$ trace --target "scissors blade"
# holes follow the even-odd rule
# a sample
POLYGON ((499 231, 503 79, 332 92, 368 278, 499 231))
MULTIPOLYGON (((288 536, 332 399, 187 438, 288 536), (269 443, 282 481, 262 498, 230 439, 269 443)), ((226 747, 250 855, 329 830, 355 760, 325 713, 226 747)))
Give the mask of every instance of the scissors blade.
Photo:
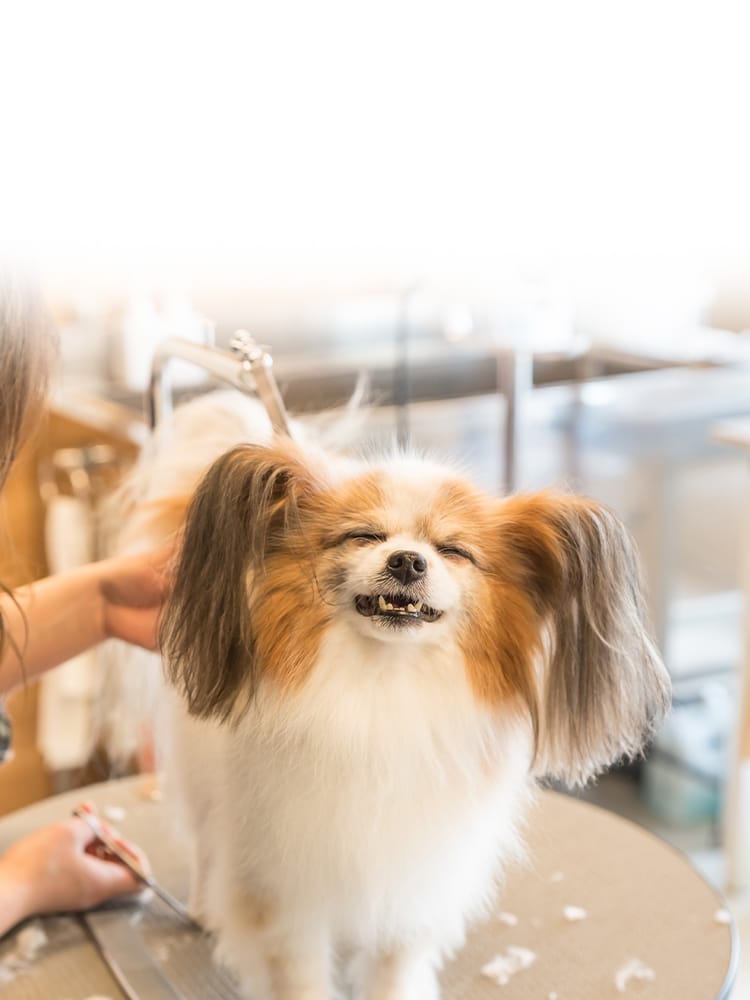
POLYGON ((200 925, 196 922, 187 909, 181 902, 155 880, 152 876, 148 876, 146 880, 146 885, 176 913, 186 922, 199 929, 200 925))

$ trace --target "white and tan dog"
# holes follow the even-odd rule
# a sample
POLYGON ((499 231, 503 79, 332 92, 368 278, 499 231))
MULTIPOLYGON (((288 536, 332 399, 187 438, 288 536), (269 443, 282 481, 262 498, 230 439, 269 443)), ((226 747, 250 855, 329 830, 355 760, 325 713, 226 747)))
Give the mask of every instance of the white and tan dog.
POLYGON ((404 453, 365 462, 271 436, 265 416, 252 401, 219 393, 178 410, 170 435, 150 447, 137 473, 142 503, 129 528, 144 543, 178 530, 181 540, 173 591, 161 630, 169 703, 165 756, 169 790, 193 841, 192 907, 217 938, 217 955, 236 973, 245 996, 254 1000, 329 1000, 343 982, 345 995, 368 1000, 436 1000, 441 960, 462 945, 467 924, 489 913, 504 866, 521 852, 521 825, 538 775, 580 784, 617 759, 637 753, 668 705, 669 680, 647 632, 635 553, 624 527, 607 508, 572 495, 543 493, 499 499, 485 495, 450 468, 404 453))

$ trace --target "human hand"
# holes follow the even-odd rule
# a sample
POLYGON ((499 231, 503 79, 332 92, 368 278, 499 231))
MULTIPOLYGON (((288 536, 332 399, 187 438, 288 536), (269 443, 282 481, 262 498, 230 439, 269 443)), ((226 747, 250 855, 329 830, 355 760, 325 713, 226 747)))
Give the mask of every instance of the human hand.
POLYGON ((105 635, 110 638, 118 638, 150 650, 156 649, 158 620, 163 602, 170 588, 168 565, 173 552, 170 546, 158 550, 134 555, 112 558, 99 564, 100 576, 99 588, 103 601, 103 619, 105 635))
MULTIPOLYGON (((0 934, 19 921, 34 914, 88 909, 114 897, 138 892, 143 886, 125 866, 107 856, 93 832, 82 819, 74 818, 41 828, 13 844, 0 859, 0 934), (11 918, 8 924, 6 914, 11 918)), ((112 832, 119 846, 133 856, 142 868, 148 872, 148 863, 144 855, 133 845, 121 839, 112 832)))

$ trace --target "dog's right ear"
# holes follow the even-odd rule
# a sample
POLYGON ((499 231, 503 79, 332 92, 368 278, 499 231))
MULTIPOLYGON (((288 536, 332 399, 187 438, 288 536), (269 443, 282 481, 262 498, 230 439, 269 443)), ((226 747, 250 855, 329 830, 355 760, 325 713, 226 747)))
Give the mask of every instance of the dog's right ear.
POLYGON ((319 483, 293 444, 275 446, 245 445, 232 449, 214 462, 200 483, 188 507, 180 551, 175 568, 172 592, 165 607, 160 628, 160 645, 165 657, 167 677, 185 697, 190 713, 201 718, 214 717, 225 720, 250 701, 258 684, 255 643, 250 627, 247 584, 249 571, 261 572, 265 556, 280 544, 303 503, 318 492, 319 483))

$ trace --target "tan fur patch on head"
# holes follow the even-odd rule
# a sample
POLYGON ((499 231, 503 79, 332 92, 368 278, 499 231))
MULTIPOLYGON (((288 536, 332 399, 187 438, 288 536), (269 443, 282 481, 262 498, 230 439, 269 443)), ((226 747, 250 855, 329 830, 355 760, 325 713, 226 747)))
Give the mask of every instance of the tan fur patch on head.
POLYGON ((346 479, 320 496, 316 510, 310 512, 309 526, 314 543, 322 549, 332 544, 349 530, 356 529, 366 524, 375 522, 383 528, 387 513, 386 496, 379 476, 373 472, 367 472, 354 478, 346 479))
POLYGON ((501 704, 519 704, 525 707, 535 728, 539 719, 534 662, 540 645, 540 622, 532 594, 518 584, 511 556, 499 541, 498 525, 503 514, 502 504, 459 481, 447 483, 430 521, 432 532, 457 538, 475 557, 465 594, 465 613, 460 623, 460 639, 470 686, 479 702, 495 707, 501 704))
POLYGON ((285 690, 292 691, 302 686, 309 675, 317 657, 323 632, 331 617, 331 610, 319 593, 311 561, 298 553, 289 557, 281 554, 270 559, 256 582, 250 585, 250 616, 258 662, 263 665, 264 675, 285 690))

